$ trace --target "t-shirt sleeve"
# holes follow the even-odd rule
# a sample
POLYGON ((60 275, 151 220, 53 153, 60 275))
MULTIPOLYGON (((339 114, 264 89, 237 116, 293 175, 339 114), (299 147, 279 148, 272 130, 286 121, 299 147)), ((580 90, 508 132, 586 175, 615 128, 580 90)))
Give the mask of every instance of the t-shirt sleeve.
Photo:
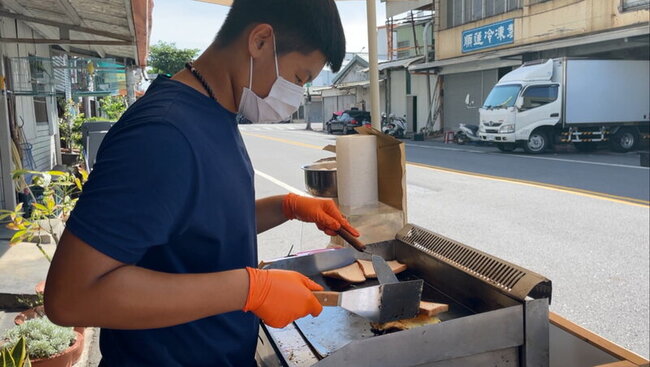
POLYGON ((191 204, 191 192, 196 167, 191 147, 185 136, 172 125, 165 122, 153 122, 124 127, 114 133, 110 131, 101 146, 93 170, 65 227, 82 240, 99 251, 123 263, 136 264, 150 247, 166 244, 183 225, 191 204))

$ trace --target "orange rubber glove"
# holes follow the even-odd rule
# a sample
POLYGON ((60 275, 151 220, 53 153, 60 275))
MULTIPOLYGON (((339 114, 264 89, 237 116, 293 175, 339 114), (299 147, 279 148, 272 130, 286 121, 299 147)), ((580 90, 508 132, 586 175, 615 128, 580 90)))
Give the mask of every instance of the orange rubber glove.
POLYGON ((297 272, 282 270, 263 270, 246 267, 249 277, 249 289, 246 303, 242 311, 251 311, 256 315, 266 324, 275 328, 282 328, 297 319, 310 314, 316 318, 322 311, 322 306, 311 291, 323 291, 322 287, 305 276, 297 272))
POLYGON ((315 223, 319 229, 331 236, 336 236, 339 229, 343 227, 355 237, 359 237, 359 234, 342 215, 333 200, 327 199, 310 198, 289 193, 285 197, 283 201, 283 213, 287 219, 297 219, 302 221, 315 223))

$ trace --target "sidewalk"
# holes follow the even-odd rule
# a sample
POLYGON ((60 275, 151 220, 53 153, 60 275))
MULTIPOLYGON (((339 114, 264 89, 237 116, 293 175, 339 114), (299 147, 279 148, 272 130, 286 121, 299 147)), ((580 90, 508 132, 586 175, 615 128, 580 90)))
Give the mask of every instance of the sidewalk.
MULTIPOLYGON (((9 240, 14 232, 5 228, 4 224, 0 224, 0 339, 2 339, 6 331, 14 326, 14 319, 19 312, 25 308, 16 297, 27 298, 35 294, 34 287, 40 281, 45 279, 50 264, 43 256, 35 245, 26 243, 9 246, 9 240)), ((74 367, 97 367, 101 358, 98 342, 99 336, 98 328, 87 328, 85 334, 85 342, 84 351, 79 362, 74 367)), ((55 252, 55 245, 42 245, 46 252, 51 255, 55 252)))

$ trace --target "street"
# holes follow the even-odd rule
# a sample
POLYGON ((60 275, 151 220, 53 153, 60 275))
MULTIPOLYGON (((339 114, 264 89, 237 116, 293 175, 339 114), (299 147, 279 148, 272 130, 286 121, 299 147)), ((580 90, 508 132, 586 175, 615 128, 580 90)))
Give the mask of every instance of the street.
MULTIPOLYGON (((591 154, 563 153, 528 156, 521 153, 501 154, 495 147, 463 146, 438 143, 405 141, 407 154, 408 221, 546 276, 554 282, 551 310, 647 358, 649 331, 649 241, 649 169, 638 167, 638 153, 618 154, 600 152, 591 154)), ((301 123, 277 125, 241 125, 240 129, 256 171, 256 194, 258 198, 294 191, 304 192, 304 184, 301 166, 332 154, 320 149, 337 138, 318 131, 306 131, 301 123)), ((259 259, 267 259, 325 246, 329 240, 313 226, 294 221, 259 235, 259 259)))

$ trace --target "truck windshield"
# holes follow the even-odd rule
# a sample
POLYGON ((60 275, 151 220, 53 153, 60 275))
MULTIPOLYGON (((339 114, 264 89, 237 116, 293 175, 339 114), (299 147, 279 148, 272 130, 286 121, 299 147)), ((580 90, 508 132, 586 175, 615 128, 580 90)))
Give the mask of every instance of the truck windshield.
POLYGON ((521 90, 521 85, 503 85, 494 87, 488 96, 484 103, 483 108, 489 109, 498 108, 504 108, 514 106, 515 103, 520 90, 521 90))

